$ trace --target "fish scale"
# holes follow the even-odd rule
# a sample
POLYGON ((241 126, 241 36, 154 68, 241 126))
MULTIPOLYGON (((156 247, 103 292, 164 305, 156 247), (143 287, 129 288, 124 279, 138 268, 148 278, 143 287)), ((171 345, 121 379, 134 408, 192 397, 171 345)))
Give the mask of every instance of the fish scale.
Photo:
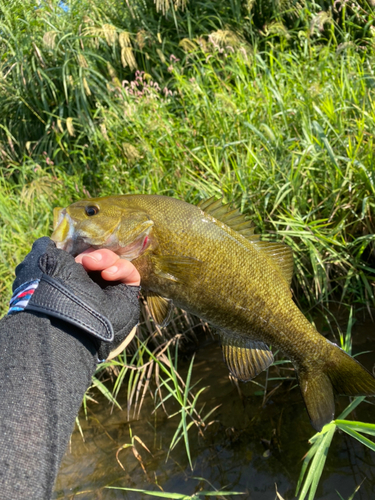
POLYGON ((215 199, 206 200, 197 206, 169 197, 157 195, 124 195, 82 200, 64 209, 55 209, 55 230, 52 236, 58 247, 68 251, 75 255, 87 248, 109 248, 124 258, 131 260, 141 275, 141 286, 156 322, 161 325, 167 324, 171 307, 174 304, 212 324, 219 331, 225 361, 232 374, 240 380, 247 381, 268 367, 273 361, 270 345, 282 351, 292 362, 295 367, 301 391, 312 424, 318 431, 334 417, 334 393, 353 395, 375 395, 375 379, 364 367, 334 344, 325 339, 304 316, 293 301, 290 289, 293 266, 292 252, 285 244, 263 241, 255 234, 253 225, 235 209, 215 199))

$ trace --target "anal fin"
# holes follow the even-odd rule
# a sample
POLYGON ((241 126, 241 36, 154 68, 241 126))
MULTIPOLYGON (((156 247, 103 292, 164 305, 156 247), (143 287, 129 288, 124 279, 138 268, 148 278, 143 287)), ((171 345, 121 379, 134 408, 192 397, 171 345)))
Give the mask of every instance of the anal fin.
POLYGON ((232 335, 225 332, 220 334, 224 359, 225 363, 232 374, 238 379, 245 382, 254 378, 260 373, 269 367, 274 362, 273 354, 263 342, 259 341, 255 341, 236 335, 232 335))
POLYGON ((171 313, 173 308, 173 303, 172 301, 160 296, 159 294, 149 291, 144 293, 150 313, 154 320, 156 324, 160 327, 164 327, 168 325, 170 320, 171 313))

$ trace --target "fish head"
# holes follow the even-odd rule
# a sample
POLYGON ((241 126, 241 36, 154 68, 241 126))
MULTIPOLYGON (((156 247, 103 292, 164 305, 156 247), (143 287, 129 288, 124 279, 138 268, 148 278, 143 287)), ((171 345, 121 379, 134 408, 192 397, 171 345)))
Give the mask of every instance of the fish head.
POLYGON ((97 249, 106 248, 111 250, 126 259, 131 261, 144 253, 153 241, 151 232, 154 224, 144 211, 127 206, 125 202, 117 203, 108 197, 84 200, 74 203, 66 208, 54 208, 54 231, 51 238, 56 244, 57 248, 63 249, 74 256, 89 248, 97 249))

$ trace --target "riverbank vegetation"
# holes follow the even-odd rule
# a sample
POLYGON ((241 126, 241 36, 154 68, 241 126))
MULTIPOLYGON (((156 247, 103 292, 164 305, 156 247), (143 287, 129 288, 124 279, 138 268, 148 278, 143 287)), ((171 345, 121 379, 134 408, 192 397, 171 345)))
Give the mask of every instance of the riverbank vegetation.
MULTIPOLYGON (((374 10, 370 2, 280 2, 276 3, 228 1, 205 2, 121 1, 99 2, 95 0, 8 2, 0 0, 0 292, 2 312, 6 311, 14 269, 29 249, 34 239, 51 232, 52 209, 85 197, 131 193, 161 194, 181 198, 193 204, 215 195, 235 204, 252 219, 265 239, 286 241, 293 249, 295 258, 294 298, 305 313, 313 320, 319 312, 329 318, 333 307, 352 307, 357 315, 374 307, 375 103, 375 35, 374 10)), ((340 343, 338 328, 330 324, 331 331, 340 343)), ((342 336, 342 345, 350 346, 350 337, 342 336)))

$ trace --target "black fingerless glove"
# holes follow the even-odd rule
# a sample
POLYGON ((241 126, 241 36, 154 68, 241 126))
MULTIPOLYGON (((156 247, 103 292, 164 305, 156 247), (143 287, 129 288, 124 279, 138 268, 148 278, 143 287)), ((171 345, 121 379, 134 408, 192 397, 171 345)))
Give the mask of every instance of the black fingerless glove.
POLYGON ((54 243, 47 236, 35 241, 31 251, 16 269, 16 278, 13 285, 13 293, 8 314, 14 314, 21 311, 33 311, 63 320, 79 328, 91 336, 97 348, 99 361, 106 360, 110 352, 120 345, 138 322, 139 318, 139 311, 138 294, 141 287, 129 286, 122 284, 102 288, 91 280, 81 264, 77 264, 72 256, 62 250, 57 249, 54 243))

